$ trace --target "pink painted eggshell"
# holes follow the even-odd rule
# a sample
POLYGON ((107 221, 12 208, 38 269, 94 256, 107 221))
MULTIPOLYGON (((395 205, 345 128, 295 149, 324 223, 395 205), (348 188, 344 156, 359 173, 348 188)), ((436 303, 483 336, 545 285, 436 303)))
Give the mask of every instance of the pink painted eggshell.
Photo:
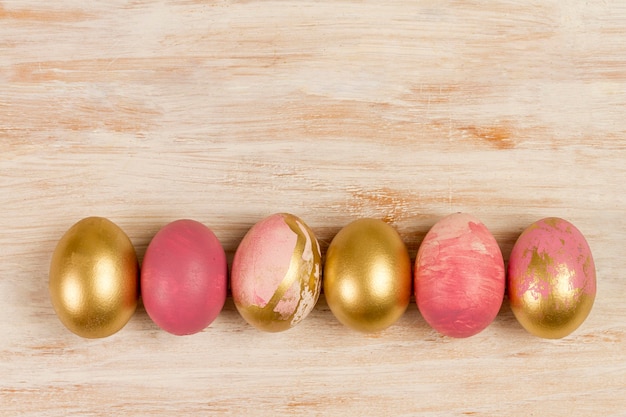
POLYGON ((199 332, 213 322, 220 312, 225 302, 227 290, 227 263, 225 253, 219 241, 210 229, 197 221, 185 219, 175 221, 165 226, 154 236, 147 249, 141 271, 141 288, 143 303, 148 314, 157 325, 168 332, 177 335, 187 335, 199 332))
POLYGON ((494 320, 502 304, 505 288, 504 261, 499 247, 495 239, 483 223, 471 215, 460 213, 456 213, 443 218, 432 227, 425 237, 418 251, 415 267, 415 294, 418 307, 425 320, 437 331, 448 336, 460 338, 472 336, 483 330, 494 320))
POLYGON ((276 332, 286 330, 297 324, 311 312, 319 297, 321 285, 320 271, 321 267, 320 247, 314 234, 302 220, 295 216, 285 213, 279 213, 268 217, 254 225, 243 238, 234 257, 231 272, 231 286, 235 305, 242 316, 248 323, 261 330, 276 332))
POLYGON ((590 312, 596 296, 596 276, 594 260, 589 246, 583 235, 574 225, 563 219, 553 217, 540 220, 532 224, 520 235, 511 252, 508 269, 508 294, 513 312, 518 320, 526 330, 535 335, 546 338, 561 338, 570 334, 582 324, 590 312))

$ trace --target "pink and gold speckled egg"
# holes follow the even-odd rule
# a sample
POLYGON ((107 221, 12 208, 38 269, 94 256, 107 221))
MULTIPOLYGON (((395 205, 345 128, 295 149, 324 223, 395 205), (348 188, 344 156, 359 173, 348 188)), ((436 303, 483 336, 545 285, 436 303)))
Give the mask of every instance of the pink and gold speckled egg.
POLYGON ((475 335, 487 327, 495 319, 503 300, 505 285, 505 277, 503 257, 495 239, 483 223, 471 215, 460 213, 456 213, 443 218, 432 227, 425 237, 418 251, 415 267, 415 294, 418 307, 425 320, 437 331, 448 336, 461 338, 475 335))
POLYGON ((584 237, 576 227, 565 220, 553 217, 540 220, 530 225, 520 236, 514 246, 510 256, 508 270, 508 293, 513 313, 524 328, 534 335, 545 338, 563 338, 579 327, 590 313, 596 295, 596 278, 594 262, 591 251, 584 237))
POLYGON ((231 285, 233 297, 236 307, 242 316, 248 323, 261 330, 272 332, 284 331, 297 324, 311 312, 319 297, 321 285, 321 254, 318 242, 313 232, 299 217, 285 213, 279 213, 270 216, 254 225, 243 238, 234 256, 231 273, 231 285))

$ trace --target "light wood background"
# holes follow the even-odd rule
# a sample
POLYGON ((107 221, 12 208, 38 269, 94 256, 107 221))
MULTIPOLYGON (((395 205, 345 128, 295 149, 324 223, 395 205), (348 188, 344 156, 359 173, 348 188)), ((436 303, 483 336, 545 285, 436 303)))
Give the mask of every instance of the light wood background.
POLYGON ((324 415, 413 415, 626 416, 626 157, 626 2, 620 1, 143 1, 0 1, 0 312, 0 415, 8 415, 324 415), (230 298, 218 319, 201 334, 176 338, 155 327, 141 306, 124 330, 104 340, 84 340, 67 331, 53 313, 47 290, 48 265, 57 240, 75 221, 90 215, 106 216, 124 228, 142 257, 151 238, 167 221, 191 217, 213 228, 231 257, 246 230, 265 216, 281 210, 299 215, 316 231, 324 251, 337 230, 360 216, 385 219, 399 230, 413 258, 424 235, 437 220, 451 212, 464 211, 478 216, 493 231, 507 259, 516 237, 529 223, 552 214, 570 220, 586 235, 596 259, 599 291, 590 317, 572 336, 552 342, 528 335, 515 320, 506 301, 494 323, 479 335, 462 341, 440 336, 426 325, 413 302, 400 322, 378 335, 361 335, 338 324, 322 298, 313 313, 296 328, 281 334, 265 334, 251 328, 239 317, 230 298))

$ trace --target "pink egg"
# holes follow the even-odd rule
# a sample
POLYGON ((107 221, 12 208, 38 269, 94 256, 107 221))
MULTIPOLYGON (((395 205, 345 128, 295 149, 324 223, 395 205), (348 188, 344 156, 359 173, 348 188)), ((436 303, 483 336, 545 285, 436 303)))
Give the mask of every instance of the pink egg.
POLYGON ((231 275, 231 284, 234 302, 242 317, 250 324, 261 330, 276 332, 286 330, 297 324, 311 312, 318 299, 321 287, 321 257, 319 244, 311 229, 298 217, 285 213, 279 213, 268 217, 254 225, 248 232, 240 243, 233 260, 231 275))
POLYGON ((445 335, 461 338, 475 335, 487 327, 495 318, 502 304, 505 287, 504 261, 499 247, 495 239, 483 223, 471 215, 460 213, 447 216, 436 223, 426 235, 418 251, 415 268, 415 292, 417 305, 425 320, 436 330, 445 335))
POLYGON ((141 291, 145 308, 152 320, 161 328, 175 335, 187 335, 199 332, 213 322, 220 312, 225 302, 227 289, 227 263, 225 253, 220 243, 211 230, 199 222, 191 220, 177 220, 163 227, 154 237, 148 247, 144 259, 141 272, 141 291))

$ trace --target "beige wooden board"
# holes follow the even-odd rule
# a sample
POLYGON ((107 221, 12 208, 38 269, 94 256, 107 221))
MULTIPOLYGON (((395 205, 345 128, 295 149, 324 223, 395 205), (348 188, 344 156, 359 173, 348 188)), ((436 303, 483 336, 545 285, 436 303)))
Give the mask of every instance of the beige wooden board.
POLYGON ((0 305, 0 414, 5 415, 302 415, 425 415, 626 416, 626 192, 626 1, 118 1, 0 1, 0 305), (265 334, 252 329, 239 316, 230 297, 218 319, 201 334, 177 338, 157 329, 141 306, 124 330, 104 340, 82 340, 65 329, 53 313, 47 290, 48 265, 57 239, 78 219, 92 215, 108 216, 129 234, 141 258, 153 234, 168 221, 192 217, 212 228, 231 257, 246 230, 259 219, 280 210, 298 214, 316 231, 324 251, 337 230, 360 216, 385 219, 399 230, 413 257, 427 230, 444 215, 461 210, 478 216, 494 233, 507 259, 516 237, 529 223, 552 214, 570 220, 586 235, 595 256, 599 291, 590 317, 574 334, 557 342, 535 338, 519 327, 506 301, 494 323, 478 336, 461 340, 442 337, 427 326, 413 302, 400 322, 378 335, 361 335, 337 323, 322 297, 314 312, 296 328, 281 334, 265 334))

